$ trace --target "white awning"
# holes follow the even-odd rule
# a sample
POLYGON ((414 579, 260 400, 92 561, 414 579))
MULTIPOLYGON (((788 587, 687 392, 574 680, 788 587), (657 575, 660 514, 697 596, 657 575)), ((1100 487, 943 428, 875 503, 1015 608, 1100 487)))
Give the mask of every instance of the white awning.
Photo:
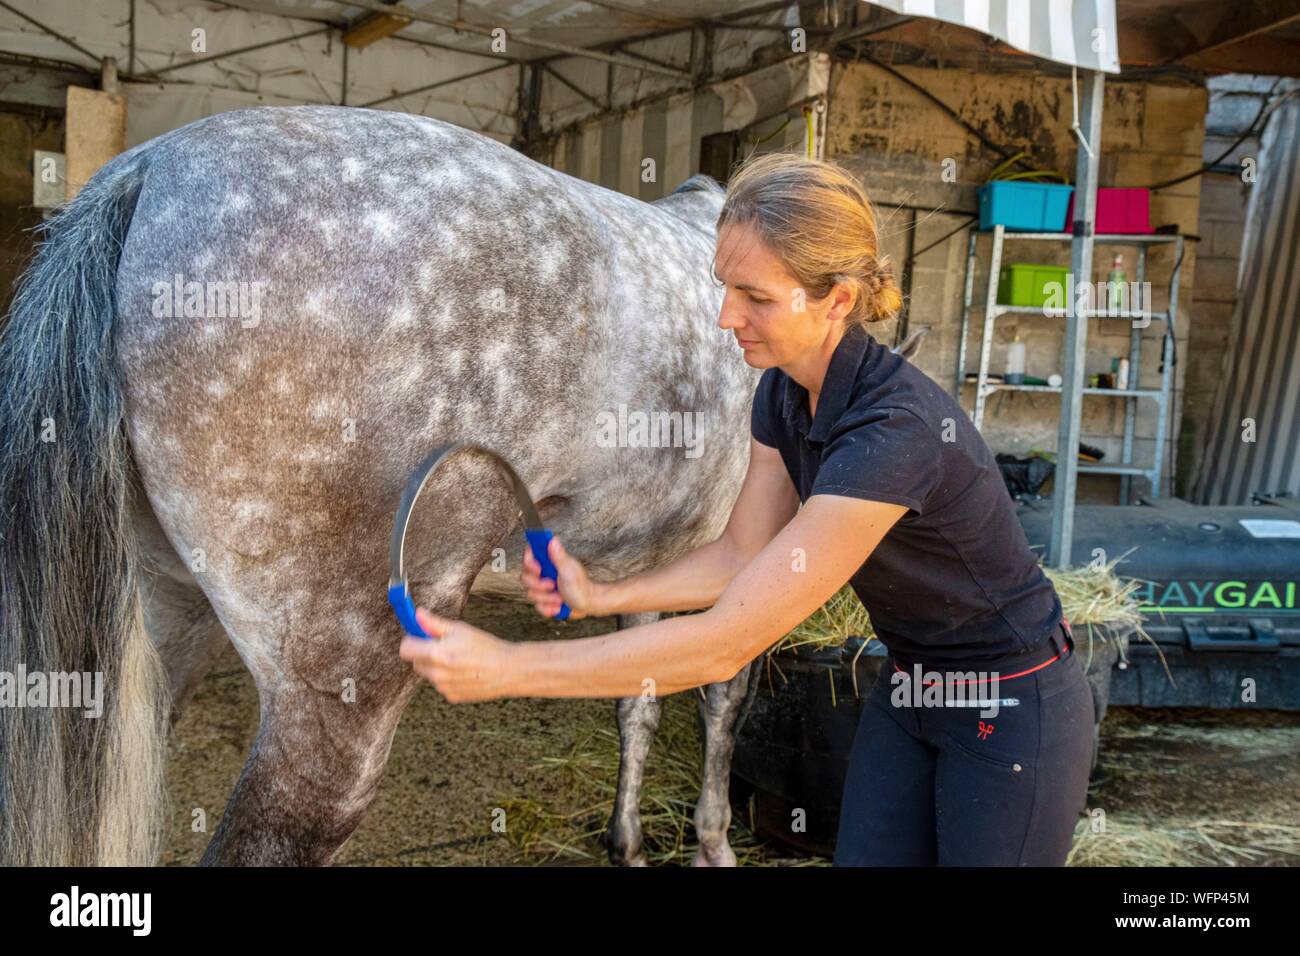
POLYGON ((875 4, 899 14, 932 18, 959 25, 990 35, 1020 50, 1050 60, 1087 69, 1113 73, 1120 73, 1117 41, 1115 0, 870 0, 875 4))

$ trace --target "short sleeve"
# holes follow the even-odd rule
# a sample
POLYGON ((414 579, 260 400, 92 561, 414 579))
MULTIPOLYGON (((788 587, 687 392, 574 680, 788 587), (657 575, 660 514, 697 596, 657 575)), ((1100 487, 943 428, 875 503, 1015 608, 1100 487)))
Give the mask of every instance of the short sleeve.
POLYGON ((754 439, 770 447, 779 447, 775 425, 776 408, 775 400, 778 395, 778 380, 775 374, 776 369, 768 369, 762 375, 756 388, 751 411, 751 433, 754 439))
POLYGON ((922 418, 906 409, 877 407, 858 410, 850 408, 839 421, 826 447, 810 495, 825 494, 845 496, 902 505, 920 514, 925 512, 928 500, 941 479, 942 457, 938 440, 922 418))

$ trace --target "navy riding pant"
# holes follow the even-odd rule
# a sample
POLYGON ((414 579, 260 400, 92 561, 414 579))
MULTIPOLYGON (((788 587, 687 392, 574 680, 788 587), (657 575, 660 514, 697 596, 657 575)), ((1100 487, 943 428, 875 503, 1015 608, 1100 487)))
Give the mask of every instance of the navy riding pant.
POLYGON ((848 764, 834 862, 838 866, 1063 866, 1087 795, 1095 722, 1092 694, 1066 624, 1035 654, 975 665, 968 670, 922 668, 920 674, 889 656, 865 703, 848 764), (928 689, 931 705, 915 705, 928 689), (996 686, 987 678, 996 673, 996 686))

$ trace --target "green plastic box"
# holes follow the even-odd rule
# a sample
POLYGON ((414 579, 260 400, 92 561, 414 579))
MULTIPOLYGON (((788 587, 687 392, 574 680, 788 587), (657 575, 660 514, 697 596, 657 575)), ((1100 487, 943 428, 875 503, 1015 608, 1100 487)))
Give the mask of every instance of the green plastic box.
POLYGON ((1054 298, 1057 305, 1065 306, 1067 293, 1066 285, 1070 270, 1068 266, 1022 263, 1011 263, 1002 267, 1000 271, 997 302, 1003 305, 1042 307, 1054 298))

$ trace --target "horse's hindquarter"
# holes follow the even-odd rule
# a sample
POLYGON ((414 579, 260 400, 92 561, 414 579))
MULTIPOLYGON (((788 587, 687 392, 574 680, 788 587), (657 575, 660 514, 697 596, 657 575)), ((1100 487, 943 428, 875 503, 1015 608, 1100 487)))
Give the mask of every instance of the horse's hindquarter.
POLYGON ((697 226, 679 220, 661 208, 600 189, 602 230, 607 229, 612 273, 606 285, 606 308, 598 326, 600 341, 591 358, 599 378, 576 389, 569 416, 574 434, 566 461, 567 473, 580 492, 575 509, 556 525, 593 568, 615 576, 655 565, 721 534, 748 461, 749 409, 758 373, 747 366, 730 333, 716 327, 722 292, 710 280, 716 206, 697 226))
POLYGON ((755 377, 716 323, 718 297, 707 276, 713 239, 659 209, 558 174, 497 143, 448 125, 398 114, 309 108, 225 113, 173 134, 152 155, 120 266, 118 340, 134 451, 150 500, 178 550, 201 548, 232 556, 242 576, 381 575, 392 509, 408 472, 433 445, 456 439, 486 443, 511 460, 574 552, 613 572, 653 563, 718 532, 737 491, 747 455, 747 414, 755 377), (626 411, 694 413, 699 449, 610 445, 596 436, 603 412, 617 416, 626 411))

